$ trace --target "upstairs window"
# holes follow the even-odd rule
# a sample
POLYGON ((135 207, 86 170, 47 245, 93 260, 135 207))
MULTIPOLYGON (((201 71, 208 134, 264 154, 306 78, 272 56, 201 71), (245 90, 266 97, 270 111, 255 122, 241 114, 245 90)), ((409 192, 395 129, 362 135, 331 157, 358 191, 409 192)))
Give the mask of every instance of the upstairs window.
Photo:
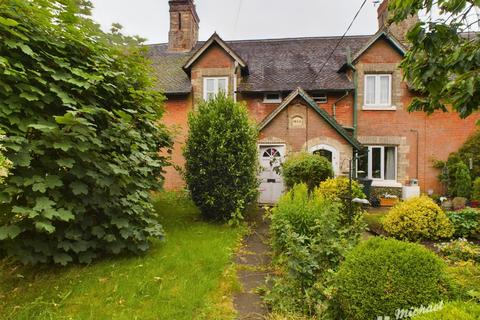
POLYGON ((392 83, 392 79, 391 74, 371 74, 369 75, 365 75, 365 80, 364 84, 365 88, 365 97, 364 106, 368 108, 390 108, 391 106, 392 83))
POLYGON ((266 103, 281 103, 282 99, 282 97, 281 93, 277 93, 271 92, 273 93, 266 93, 264 94, 264 98, 263 102, 266 103))
POLYGON ((227 94, 228 90, 228 77, 207 77, 209 78, 204 78, 203 91, 203 97, 205 101, 209 100, 213 98, 220 93, 222 93, 227 94))

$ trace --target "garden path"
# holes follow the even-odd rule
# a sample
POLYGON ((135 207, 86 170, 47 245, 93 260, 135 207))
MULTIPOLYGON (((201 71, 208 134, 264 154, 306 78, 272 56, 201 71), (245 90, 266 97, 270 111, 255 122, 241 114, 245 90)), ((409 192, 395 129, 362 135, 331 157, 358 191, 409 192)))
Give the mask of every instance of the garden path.
POLYGON ((256 320, 264 319, 268 313, 268 309, 263 302, 262 298, 257 289, 265 285, 265 281, 270 272, 269 268, 271 259, 269 242, 269 220, 263 218, 264 210, 258 210, 255 214, 250 217, 251 232, 245 237, 242 247, 236 255, 235 260, 237 267, 239 279, 243 290, 234 296, 234 305, 238 313, 238 319, 243 320, 256 320))

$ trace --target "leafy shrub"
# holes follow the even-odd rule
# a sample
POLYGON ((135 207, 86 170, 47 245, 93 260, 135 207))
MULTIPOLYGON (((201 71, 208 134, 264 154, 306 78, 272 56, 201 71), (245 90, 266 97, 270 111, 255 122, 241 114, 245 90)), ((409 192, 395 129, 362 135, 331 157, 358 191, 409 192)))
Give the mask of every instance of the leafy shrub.
POLYGON ((185 168, 185 178, 193 200, 206 218, 217 220, 241 219, 247 206, 257 198, 257 175, 258 171, 257 158, 257 133, 256 126, 250 122, 246 107, 221 94, 214 99, 199 104, 198 111, 189 114, 189 133, 184 152, 186 161, 185 168))
POLYGON ((480 201, 480 177, 478 177, 474 180, 473 184, 472 193, 472 200, 476 201, 480 201))
POLYGON ((422 196, 409 199, 398 204, 390 210, 383 220, 383 226, 386 232, 395 237, 400 239, 404 239, 412 241, 428 239, 434 240, 438 239, 451 237, 454 231, 453 227, 445 213, 433 200, 426 196, 422 196))
POLYGON ((378 316, 390 316, 393 320, 397 309, 407 309, 441 301, 450 285, 445 272, 445 265, 441 259, 421 245, 403 242, 393 239, 386 239, 375 237, 359 245, 347 255, 337 274, 338 300, 345 319, 357 320, 374 319, 378 316))
POLYGON ((6 149, 1 144, 5 137, 0 129, 0 184, 2 184, 4 180, 8 175, 12 164, 10 160, 7 159, 3 153, 6 149))
POLYGON ((473 243, 469 242, 465 239, 457 239, 455 240, 437 245, 437 247, 439 250, 440 254, 447 258, 452 262, 465 261, 470 261, 480 262, 480 246, 476 245, 473 243))
POLYGON ((309 190, 312 190, 316 187, 323 181, 333 176, 333 169, 331 163, 326 158, 319 155, 311 154, 305 152, 294 154, 287 159, 282 165, 282 173, 286 185, 290 190, 295 184, 304 183, 308 186, 309 190))
POLYGON ((281 275, 274 279, 273 289, 267 294, 267 300, 276 311, 295 312, 311 315, 324 312, 330 308, 331 270, 336 270, 347 252, 359 242, 361 234, 365 227, 359 216, 349 225, 342 224, 339 213, 340 204, 333 200, 325 198, 318 192, 309 193, 308 188, 304 183, 295 186, 279 200, 277 207, 272 210, 271 217, 272 221, 271 226, 272 240, 277 266, 281 270, 281 275))
POLYGON ((454 194, 458 197, 460 197, 469 198, 471 190, 472 182, 469 170, 466 164, 460 161, 457 165, 455 172, 455 185, 454 194))
POLYGON ((444 305, 442 309, 437 311, 421 314, 413 317, 412 320, 470 320, 476 320, 480 318, 480 305, 472 302, 449 302, 444 305))
MULTIPOLYGON (((350 188, 349 179, 345 177, 338 177, 336 178, 328 179, 324 181, 320 184, 316 190, 316 192, 327 198, 341 203, 340 211, 341 217, 341 223, 347 223, 350 219, 350 214, 349 210, 350 203, 349 199, 350 195, 350 188)), ((352 198, 360 198, 362 199, 367 198, 363 192, 362 188, 358 182, 352 180, 352 198)), ((356 203, 352 203, 352 213, 353 217, 358 216, 362 211, 361 204, 356 203)))
POLYGON ((452 223, 455 229, 454 236, 459 237, 468 237, 480 231, 480 210, 476 210, 472 208, 467 208, 460 211, 447 212, 448 217, 452 223))
POLYGON ((162 169, 168 162, 158 151, 170 145, 170 139, 165 129, 158 121, 162 114, 163 97, 154 91, 148 63, 140 50, 119 45, 84 16, 89 12, 87 2, 66 1, 61 5, 55 1, 39 1, 7 0, 0 3, 0 75, 0 126, 6 133, 6 155, 14 164, 0 191, 0 200, 11 209, 0 219, 0 246, 9 254, 25 263, 52 262, 64 265, 72 261, 86 263, 101 255, 116 254, 126 251, 138 253, 148 250, 148 237, 161 237, 163 233, 150 202, 150 190, 160 188, 162 169))
POLYGON ((462 160, 465 164, 470 163, 471 158, 472 164, 471 177, 480 177, 480 129, 477 129, 475 133, 471 135, 457 152, 452 155, 456 156, 462 160))

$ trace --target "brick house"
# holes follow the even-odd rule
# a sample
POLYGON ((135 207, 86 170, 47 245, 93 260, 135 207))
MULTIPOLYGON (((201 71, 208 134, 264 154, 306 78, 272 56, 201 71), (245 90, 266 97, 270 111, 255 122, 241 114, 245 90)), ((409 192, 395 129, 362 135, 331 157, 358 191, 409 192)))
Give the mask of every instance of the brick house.
MULTIPOLYGON (((237 100, 246 104, 251 116, 259 125, 259 158, 264 170, 261 175, 260 202, 274 202, 283 189, 282 179, 272 169, 272 159, 280 161, 289 153, 303 151, 324 155, 331 161, 336 175, 346 174, 349 162, 356 153, 363 155, 356 163, 359 176, 365 176, 373 180, 373 186, 382 190, 399 190, 413 180, 417 180, 423 192, 442 193, 442 187, 437 180, 437 170, 432 167, 433 159, 446 159, 450 152, 456 151, 475 129, 475 123, 480 117, 478 113, 462 121, 455 113, 435 113, 429 116, 422 112, 409 113, 406 109, 414 94, 402 79, 402 73, 398 66, 405 52, 404 39, 405 31, 418 19, 413 17, 402 23, 386 28, 385 23, 388 13, 386 0, 378 8, 379 31, 373 35, 345 37, 339 44, 340 37, 327 37, 226 41, 215 33, 206 41, 198 41, 199 18, 192 0, 171 0, 169 43, 149 46, 149 54, 154 64, 159 87, 167 96, 165 121, 175 134, 175 145, 171 160, 178 166, 183 165, 182 149, 187 133, 187 115, 200 100, 208 99, 222 90, 237 100), (337 49, 331 54, 339 42, 337 49)), ((184 183, 179 173, 171 166, 167 171, 165 185, 168 189, 182 188, 184 183)))

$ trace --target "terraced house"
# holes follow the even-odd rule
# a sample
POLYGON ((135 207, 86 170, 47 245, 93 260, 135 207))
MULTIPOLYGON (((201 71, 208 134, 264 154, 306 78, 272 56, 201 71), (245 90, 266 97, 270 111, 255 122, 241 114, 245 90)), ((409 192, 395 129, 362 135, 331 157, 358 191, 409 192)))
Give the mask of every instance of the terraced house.
MULTIPOLYGON (((222 91, 247 105, 251 116, 259 125, 258 155, 264 170, 261 174, 261 202, 275 202, 283 188, 282 178, 272 168, 291 152, 305 151, 326 156, 332 163, 336 176, 347 173, 349 162, 355 153, 364 154, 356 163, 359 175, 371 178, 375 187, 401 188, 416 180, 424 192, 442 192, 442 187, 436 179, 438 172, 432 165, 434 160, 447 158, 448 154, 457 150, 474 129, 478 114, 462 121, 455 113, 439 112, 429 116, 422 112, 409 113, 406 108, 415 94, 402 79, 402 73, 398 66, 406 50, 404 38, 407 29, 418 20, 415 16, 400 24, 387 27, 388 0, 384 1, 378 8, 379 31, 374 35, 348 36, 340 41, 340 37, 327 37, 226 41, 215 33, 206 41, 198 41, 199 20, 193 0, 171 0, 169 43, 148 46, 149 52, 157 71, 159 87, 168 97, 165 120, 176 134, 173 162, 180 167, 183 163, 182 149, 187 133, 187 115, 199 101, 210 98, 222 91)), ((166 174, 166 188, 174 189, 183 187, 182 177, 172 166, 166 174)))

